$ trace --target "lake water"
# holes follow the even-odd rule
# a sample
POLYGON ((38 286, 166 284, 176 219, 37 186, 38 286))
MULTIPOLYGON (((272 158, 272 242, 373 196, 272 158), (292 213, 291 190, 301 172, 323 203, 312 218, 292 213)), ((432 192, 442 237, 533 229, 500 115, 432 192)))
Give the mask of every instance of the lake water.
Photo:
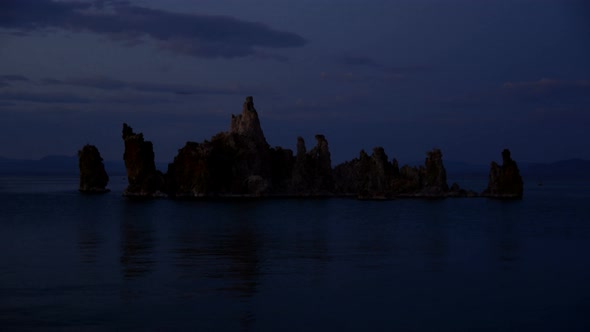
POLYGON ((208 331, 559 331, 590 331, 590 185, 586 183, 546 183, 543 187, 528 186, 522 201, 501 201, 485 199, 362 201, 343 199, 199 201, 150 200, 134 201, 120 197, 125 183, 122 177, 111 178, 112 193, 95 196, 78 194, 76 177, 0 177, 0 331, 101 331, 105 330, 208 331))

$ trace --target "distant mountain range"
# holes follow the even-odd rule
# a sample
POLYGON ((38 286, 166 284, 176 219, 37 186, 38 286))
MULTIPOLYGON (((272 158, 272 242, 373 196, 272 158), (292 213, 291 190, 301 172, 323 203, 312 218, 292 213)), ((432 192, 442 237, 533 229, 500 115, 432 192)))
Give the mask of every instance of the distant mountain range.
POLYGON ((533 163, 526 165, 522 172, 524 177, 528 178, 540 181, 540 180, 556 178, 563 179, 569 179, 590 180, 590 160, 576 159, 569 159, 546 164, 538 163, 533 163))
MULTIPOLYGON (((0 157, 0 175, 75 175, 79 174, 77 156, 47 156, 37 160, 12 159, 0 157)), ((518 163, 521 172, 526 181, 539 181, 555 179, 590 180, 590 160, 576 159, 570 159, 549 163, 518 163)), ((453 161, 445 161, 444 163, 448 176, 458 176, 456 175, 479 177, 487 177, 489 170, 489 165, 475 164, 453 161)), ((126 172, 123 160, 118 161, 104 161, 106 170, 109 175, 125 175, 126 172)), ((156 167, 165 173, 167 169, 167 163, 156 163, 156 167)))
MULTIPOLYGON (((570 159, 568 160, 563 160, 550 163, 535 163, 517 162, 521 173, 525 181, 538 181, 558 179, 569 180, 590 180, 590 160, 576 159, 570 159)), ((489 171, 489 165, 480 165, 461 162, 456 162, 450 161, 444 163, 448 175, 465 175, 477 177, 482 176, 487 176, 489 171)))
MULTIPOLYGON (((78 160, 78 156, 47 156, 37 160, 12 159, 0 157, 0 174, 5 175, 79 175, 78 160)), ((119 161, 104 161, 106 171, 110 175, 126 175, 124 160, 119 161)), ((156 163, 157 168, 165 172, 167 169, 167 163, 156 163)))
MULTIPOLYGON (((37 160, 11 159, 0 157, 0 174, 11 175, 74 175, 79 174, 78 163, 78 156, 47 156, 37 160)), ((113 175, 120 174, 125 174, 125 169, 123 161, 105 161, 105 167, 108 173, 113 175)))

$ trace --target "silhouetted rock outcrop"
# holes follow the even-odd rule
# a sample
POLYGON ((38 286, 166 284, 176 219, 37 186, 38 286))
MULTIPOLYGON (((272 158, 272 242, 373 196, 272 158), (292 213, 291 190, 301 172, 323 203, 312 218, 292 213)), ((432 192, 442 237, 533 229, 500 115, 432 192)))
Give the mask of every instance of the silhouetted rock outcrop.
MULTIPOLYGON (((125 163, 127 170, 129 185, 125 191, 127 196, 161 196, 165 193, 172 197, 257 197, 280 196, 302 197, 317 196, 353 196, 365 199, 386 199, 400 197, 477 197, 475 192, 462 189, 456 183, 449 187, 440 149, 434 149, 428 152, 423 166, 412 167, 405 165, 400 168, 397 159, 390 160, 382 147, 374 148, 370 157, 364 150, 360 152, 359 157, 332 168, 328 140, 321 134, 316 135, 316 145, 308 151, 302 137, 297 137, 296 154, 291 150, 279 147, 271 148, 265 138, 252 97, 247 97, 240 114, 232 115, 229 131, 219 133, 204 142, 187 142, 169 165, 166 176, 155 169, 153 148, 151 142, 145 141, 142 134, 135 134, 127 124, 123 124, 123 137, 125 144, 125 163)), ((492 165, 489 188, 484 192, 490 197, 522 195, 522 183, 519 194, 514 178, 519 175, 515 164, 509 157, 509 152, 502 167, 492 165)))
POLYGON ((304 139, 302 137, 298 137, 297 140, 297 146, 296 144, 297 152, 292 173, 292 178, 291 182, 290 187, 295 193, 300 193, 307 192, 310 186, 311 172, 311 168, 304 139))
POLYGON ((445 194, 449 189, 447 183, 446 172, 442 160, 442 152, 438 149, 434 149, 427 153, 427 157, 425 161, 424 173, 421 194, 428 196, 440 196, 445 194))
POLYGON ((280 180, 280 172, 273 174, 272 169, 273 159, 278 163, 289 162, 285 154, 287 150, 279 152, 271 150, 263 134, 257 112, 254 107, 253 97, 247 97, 240 115, 232 115, 230 130, 216 135, 209 141, 201 143, 189 142, 181 149, 168 168, 169 192, 174 195, 182 197, 223 196, 261 196, 268 195, 272 188, 273 176, 280 180))
MULTIPOLYGON (((229 133, 222 133, 215 136, 210 140, 202 143, 189 142, 180 150, 173 163, 168 166, 168 177, 170 184, 169 191, 176 196, 215 196, 248 195, 261 196, 269 190, 269 182, 270 172, 258 172, 269 164, 263 165, 261 160, 257 159, 254 150, 243 137, 229 133)), ((270 156, 265 162, 270 162, 270 156)))
POLYGON ((405 165, 399 169, 399 174, 392 177, 393 181, 392 190, 395 196, 399 196, 410 197, 414 196, 419 197, 446 197, 448 190, 448 186, 446 180, 446 172, 442 160, 442 152, 438 148, 428 152, 424 166, 411 166, 405 165))
POLYGON ((284 149, 280 147, 275 147, 270 150, 271 160, 271 175, 272 189, 273 193, 287 195, 293 195, 292 184, 292 176, 295 164, 295 158, 293 155, 293 151, 289 149, 284 149))
POLYGON ((102 193, 110 191, 105 187, 108 183, 109 179, 104 167, 103 160, 97 148, 92 145, 86 145, 78 152, 80 176, 79 191, 86 193, 102 193))
POLYGON ((296 194, 301 195, 313 195, 315 196, 332 195, 334 184, 331 162, 331 155, 329 150, 328 143, 324 135, 315 135, 317 144, 307 153, 303 138, 298 137, 297 146, 297 153, 293 170, 292 179, 292 186, 291 191, 296 194))
POLYGON ((478 193, 472 190, 467 190, 460 187, 457 183, 453 183, 446 194, 447 197, 479 197, 478 193))
POLYGON ((279 147, 271 149, 264 136, 252 97, 247 97, 240 115, 232 115, 230 130, 216 135, 209 141, 201 143, 189 142, 180 150, 173 163, 169 164, 167 176, 169 185, 169 193, 178 197, 245 196, 251 197, 270 196, 297 196, 330 194, 333 187, 331 160, 327 141, 323 135, 316 135, 317 145, 307 153, 302 137, 298 139, 297 156, 293 156, 293 151, 279 147))
MULTIPOLYGON (((437 149, 428 152, 424 166, 414 167, 406 165, 400 169, 396 159, 389 163, 383 147, 375 147, 370 157, 363 149, 358 157, 335 167, 334 171, 336 182, 336 192, 347 195, 356 195, 361 198, 422 197, 446 197, 450 193, 446 180, 446 172, 443 165, 441 151, 437 149)), ((456 191, 453 196, 460 196, 464 192, 456 191)))
POLYGON ((268 195, 272 189, 273 178, 279 181, 281 176, 280 172, 271 172, 273 161, 280 163, 289 162, 289 158, 285 156, 286 151, 271 150, 264 136, 252 97, 247 97, 242 109, 242 113, 238 115, 232 115, 229 131, 217 134, 208 141, 201 143, 189 142, 179 151, 172 164, 168 165, 169 192, 177 196, 192 196, 196 197, 207 196, 261 196, 268 195))
POLYGON ((164 192, 166 188, 166 184, 164 176, 161 172, 156 170, 154 159, 153 144, 149 141, 145 141, 142 133, 135 134, 130 126, 125 123, 123 124, 122 137, 125 145, 124 160, 127 173, 128 185, 124 192, 124 196, 157 197, 164 196, 164 192))
POLYGON ((388 158, 382 147, 375 147, 370 157, 363 149, 360 153, 359 157, 336 166, 334 170, 336 191, 339 193, 347 195, 355 195, 361 198, 386 198, 393 195, 392 179, 399 172, 394 171, 394 165, 388 162, 388 158))
POLYGON ((501 166, 495 162, 491 162, 490 169, 488 187, 482 192, 482 196, 497 198, 522 198, 523 192, 523 181, 516 163, 511 157, 511 152, 507 149, 502 150, 502 156, 503 162, 501 166))

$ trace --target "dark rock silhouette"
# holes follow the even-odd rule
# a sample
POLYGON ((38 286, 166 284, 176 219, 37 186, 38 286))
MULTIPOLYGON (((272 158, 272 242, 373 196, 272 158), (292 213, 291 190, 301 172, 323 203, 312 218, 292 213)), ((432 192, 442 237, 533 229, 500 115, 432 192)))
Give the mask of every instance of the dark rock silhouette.
POLYGON ((302 137, 298 139, 298 153, 294 158, 292 150, 277 147, 271 149, 264 136, 252 97, 247 97, 240 115, 232 115, 230 130, 216 135, 209 140, 201 143, 187 142, 169 166, 167 176, 169 185, 168 194, 178 197, 246 196, 250 197, 273 196, 331 195, 333 184, 330 154, 327 141, 323 135, 316 135, 317 145, 307 153, 302 137))
POLYGON ((319 134, 315 136, 317 142, 316 146, 307 153, 305 143, 302 137, 298 137, 297 142, 297 154, 293 168, 291 187, 290 192, 299 195, 310 195, 317 196, 332 195, 334 184, 331 162, 331 155, 329 150, 328 143, 324 135, 319 134))
POLYGON ((472 190, 467 190, 460 187, 457 183, 453 183, 446 194, 447 197, 479 197, 478 193, 472 190))
POLYGON ((271 150, 263 134, 257 112, 254 107, 253 97, 247 97, 241 114, 236 116, 232 115, 230 131, 217 134, 211 140, 201 143, 189 142, 181 149, 168 168, 169 193, 178 196, 192 196, 196 197, 209 196, 264 196, 269 194, 272 188, 273 176, 278 177, 275 181, 280 182, 280 174, 271 170, 275 158, 277 163, 288 162, 288 156, 285 158, 286 151, 271 150))
MULTIPOLYGON (((440 150, 434 149, 428 152, 423 166, 413 167, 405 165, 400 168, 397 159, 390 160, 382 147, 374 148, 370 157, 363 149, 357 158, 332 167, 328 142, 324 135, 315 135, 316 145, 308 151, 303 137, 297 137, 296 154, 291 150, 280 147, 271 148, 265 138, 253 100, 250 95, 245 101, 240 115, 232 115, 229 131, 219 133, 204 142, 187 142, 169 165, 165 175, 155 169, 153 149, 151 142, 145 141, 142 134, 135 134, 127 124, 123 124, 123 138, 125 142, 125 161, 129 184, 124 194, 130 196, 210 197, 291 197, 350 196, 365 199, 389 199, 399 197, 476 197, 477 193, 462 189, 455 183, 449 188, 440 150)), ((508 155, 504 168, 493 168, 490 178, 491 187, 485 192, 487 196, 512 195, 515 189, 509 184, 518 170, 508 155)))
POLYGON ((423 173, 423 181, 421 194, 428 196, 437 196, 444 195, 449 189, 447 183, 446 172, 442 160, 442 152, 438 149, 434 149, 428 152, 423 173))
POLYGON ((446 172, 442 160, 442 153, 438 148, 427 153, 427 157, 424 166, 414 167, 406 165, 400 168, 396 159, 389 163, 383 147, 375 147, 370 157, 363 149, 358 157, 335 167, 334 171, 336 182, 336 192, 346 195, 355 195, 360 198, 381 199, 396 197, 443 197, 452 196, 456 197, 467 196, 468 192, 462 191, 456 186, 453 192, 449 191, 446 178, 446 172))
POLYGON ((336 186, 336 192, 347 195, 355 195, 361 198, 386 198, 393 195, 393 181, 394 175, 399 173, 394 171, 394 165, 388 162, 388 158, 382 147, 377 147, 373 149, 373 153, 370 157, 363 149, 360 153, 359 157, 336 166, 334 170, 336 186))
POLYGON ((333 189, 333 182, 331 160, 331 155, 329 150, 328 143, 324 135, 315 135, 317 143, 315 147, 307 154, 310 165, 312 189, 312 192, 320 193, 330 193, 333 189))
POLYGON ((108 183, 109 179, 104 167, 103 160, 98 150, 95 146, 86 144, 82 149, 78 151, 80 176, 79 191, 86 193, 102 193, 110 191, 106 187, 108 183))
POLYGON ((488 187, 482 192, 482 196, 497 198, 522 198, 523 194, 523 181, 516 163, 511 157, 511 152, 507 149, 502 150, 502 156, 503 162, 501 166, 495 162, 491 162, 490 169, 488 187))
POLYGON ((293 151, 289 149, 284 149, 281 147, 277 147, 270 149, 271 163, 271 176, 273 193, 282 193, 285 195, 293 195, 293 175, 295 164, 295 158, 293 155, 293 151))
POLYGON ((135 134, 130 126, 125 123, 123 124, 122 137, 125 145, 124 160, 127 173, 128 185, 124 192, 124 196, 158 197, 165 196, 166 183, 164 176, 161 172, 156 170, 154 159, 153 146, 150 141, 145 141, 142 133, 135 134))
POLYGON ((310 186, 309 180, 311 176, 309 168, 310 161, 308 159, 307 151, 304 139, 301 137, 297 137, 297 152, 293 168, 292 174, 292 178, 290 186, 297 193, 301 193, 307 191, 310 186))

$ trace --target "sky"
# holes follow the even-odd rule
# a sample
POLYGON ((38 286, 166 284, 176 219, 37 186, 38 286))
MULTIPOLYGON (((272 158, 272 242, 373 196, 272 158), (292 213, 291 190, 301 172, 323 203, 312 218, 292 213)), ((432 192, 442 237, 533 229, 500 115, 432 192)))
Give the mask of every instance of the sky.
POLYGON ((85 144, 96 145, 106 161, 123 158, 122 123, 126 122, 153 143, 157 161, 170 162, 186 141, 201 141, 229 128, 231 114, 240 114, 245 97, 252 94, 268 144, 296 150, 297 135, 304 138, 309 150, 315 143, 314 134, 322 133, 328 140, 334 164, 357 157, 361 149, 371 152, 374 146, 383 146, 390 159, 396 157, 401 164, 424 159, 426 151, 440 147, 446 160, 486 163, 501 159, 501 150, 508 147, 516 161, 547 162, 573 158, 590 159, 590 2, 580 0, 133 0, 0 0, 0 157, 35 159, 48 155, 74 155, 85 144))

